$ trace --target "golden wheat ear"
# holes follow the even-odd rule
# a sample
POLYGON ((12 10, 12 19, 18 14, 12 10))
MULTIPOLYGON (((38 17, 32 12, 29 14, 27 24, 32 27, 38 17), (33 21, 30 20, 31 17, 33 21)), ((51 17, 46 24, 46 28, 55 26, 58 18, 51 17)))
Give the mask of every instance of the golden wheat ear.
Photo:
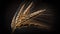
POLYGON ((44 10, 41 10, 34 12, 30 14, 30 17, 34 17, 35 16, 36 18, 36 15, 42 15, 44 11, 45 13, 46 9, 42 9, 44 10))
POLYGON ((24 21, 27 21, 26 17, 27 18, 28 18, 28 21, 32 16, 34 19, 34 15, 36 18, 36 15, 44 12, 46 10, 44 9, 45 10, 40 10, 32 13, 30 14, 29 15, 31 7, 33 3, 32 1, 29 6, 23 11, 23 10, 25 6, 25 4, 22 5, 21 10, 20 8, 18 15, 17 13, 17 18, 14 14, 14 16, 12 20, 11 26, 13 30, 11 31, 15 32, 14 31, 17 27, 18 26, 22 25, 20 24, 23 23, 24 25, 24 21), (30 17, 28 17, 28 16, 29 16, 30 17), (23 17, 24 17, 24 18, 23 19, 23 17), (15 20, 15 18, 16 18, 16 19, 15 20))
MULTIPOLYGON (((20 16, 23 14, 23 10, 25 6, 25 4, 23 4, 20 10, 19 11, 19 12, 16 18, 18 18, 20 16)), ((18 19, 16 19, 16 20, 17 20, 18 19)))
POLYGON ((27 16, 29 14, 31 7, 33 3, 32 1, 30 4, 23 13, 23 15, 27 16))
POLYGON ((19 11, 18 15, 17 13, 17 18, 15 14, 12 20, 11 27, 13 32, 16 28, 16 24, 19 22, 17 22, 19 18, 18 17, 22 15, 22 12, 24 8, 25 4, 23 4, 23 5, 19 11), (15 18, 16 18, 16 19, 15 20, 15 18))
POLYGON ((23 13, 20 12, 21 14, 18 13, 19 15, 16 15, 19 16, 19 18, 17 17, 19 20, 23 20, 16 24, 17 27, 24 20, 26 19, 27 16, 27 17, 30 11, 30 9, 32 5, 32 1, 31 4, 26 9, 23 13), (19 19, 20 18, 20 19, 19 19))
MULTIPOLYGON (((21 9, 19 9, 19 13, 17 14, 17 17, 14 15, 13 19, 12 19, 11 27, 13 29, 13 31, 16 29, 16 26, 18 26, 19 22, 18 22, 19 18, 21 18, 24 17, 28 15, 29 12, 33 2, 31 2, 31 4, 26 8, 26 10, 23 12, 23 10, 25 6, 25 4, 22 5, 21 9), (16 18, 16 19, 15 18, 16 18)), ((21 20, 21 19, 20 20, 21 20)))

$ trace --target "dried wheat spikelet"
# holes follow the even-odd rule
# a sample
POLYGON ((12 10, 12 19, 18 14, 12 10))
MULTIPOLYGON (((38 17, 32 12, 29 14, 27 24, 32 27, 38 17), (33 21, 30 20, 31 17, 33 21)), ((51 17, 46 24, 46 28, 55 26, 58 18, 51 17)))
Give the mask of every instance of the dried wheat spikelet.
POLYGON ((45 13, 46 9, 39 10, 34 12, 30 14, 29 15, 31 7, 33 3, 32 1, 29 6, 23 11, 23 10, 25 6, 25 4, 23 4, 16 17, 15 14, 12 20, 11 26, 13 33, 14 31, 17 27, 23 27, 20 25, 24 24, 22 25, 28 24, 28 25, 32 24, 40 26, 37 28, 43 28, 48 29, 48 26, 45 24, 37 22, 34 22, 33 19, 34 18, 43 14, 44 11, 45 13))

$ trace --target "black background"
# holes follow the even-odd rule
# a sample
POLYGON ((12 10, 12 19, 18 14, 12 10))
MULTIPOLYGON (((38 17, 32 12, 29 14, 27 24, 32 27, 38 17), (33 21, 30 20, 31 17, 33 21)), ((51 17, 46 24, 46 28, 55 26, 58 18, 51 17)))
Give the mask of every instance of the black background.
MULTIPOLYGON (((1 1, 0 8, 1 6, 0 15, 0 33, 3 34, 10 34, 11 32, 11 26, 10 26, 12 18, 14 14, 20 3, 24 1, 25 0, 1 0, 0 3, 1 1)), ((55 1, 49 0, 31 0, 34 1, 37 5, 42 2, 45 3, 52 4, 50 5, 54 6, 55 12, 55 24, 54 28, 55 26, 55 31, 53 32, 58 32, 57 29, 58 29, 57 25, 58 27, 58 23, 57 19, 58 15, 57 16, 58 11, 59 7, 58 9, 59 6, 58 1, 54 0, 55 1)), ((26 0, 26 1, 27 1, 28 0, 26 0)))

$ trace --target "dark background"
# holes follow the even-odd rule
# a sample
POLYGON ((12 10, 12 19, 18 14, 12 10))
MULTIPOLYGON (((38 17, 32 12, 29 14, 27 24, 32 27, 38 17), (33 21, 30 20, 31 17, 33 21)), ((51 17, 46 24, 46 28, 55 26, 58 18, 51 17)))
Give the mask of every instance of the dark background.
MULTIPOLYGON (((20 3, 24 1, 24 0, 1 0, 0 2, 1 2, 0 6, 1 4, 0 8, 1 6, 0 17, 0 33, 3 34, 10 34, 11 32, 11 26, 10 26, 12 18, 18 7, 20 3)), ((55 27, 54 25, 55 29, 54 32, 58 32, 57 29, 58 29, 57 25, 58 27, 58 23, 57 19, 58 15, 57 16, 58 11, 59 7, 58 9, 59 6, 58 1, 53 0, 55 1, 49 0, 31 0, 34 1, 35 4, 38 5, 41 3, 44 3, 51 4, 55 10, 54 12, 55 16, 54 19, 55 17, 55 24, 54 22, 55 27)), ((26 0, 27 1, 29 0, 26 0)))

